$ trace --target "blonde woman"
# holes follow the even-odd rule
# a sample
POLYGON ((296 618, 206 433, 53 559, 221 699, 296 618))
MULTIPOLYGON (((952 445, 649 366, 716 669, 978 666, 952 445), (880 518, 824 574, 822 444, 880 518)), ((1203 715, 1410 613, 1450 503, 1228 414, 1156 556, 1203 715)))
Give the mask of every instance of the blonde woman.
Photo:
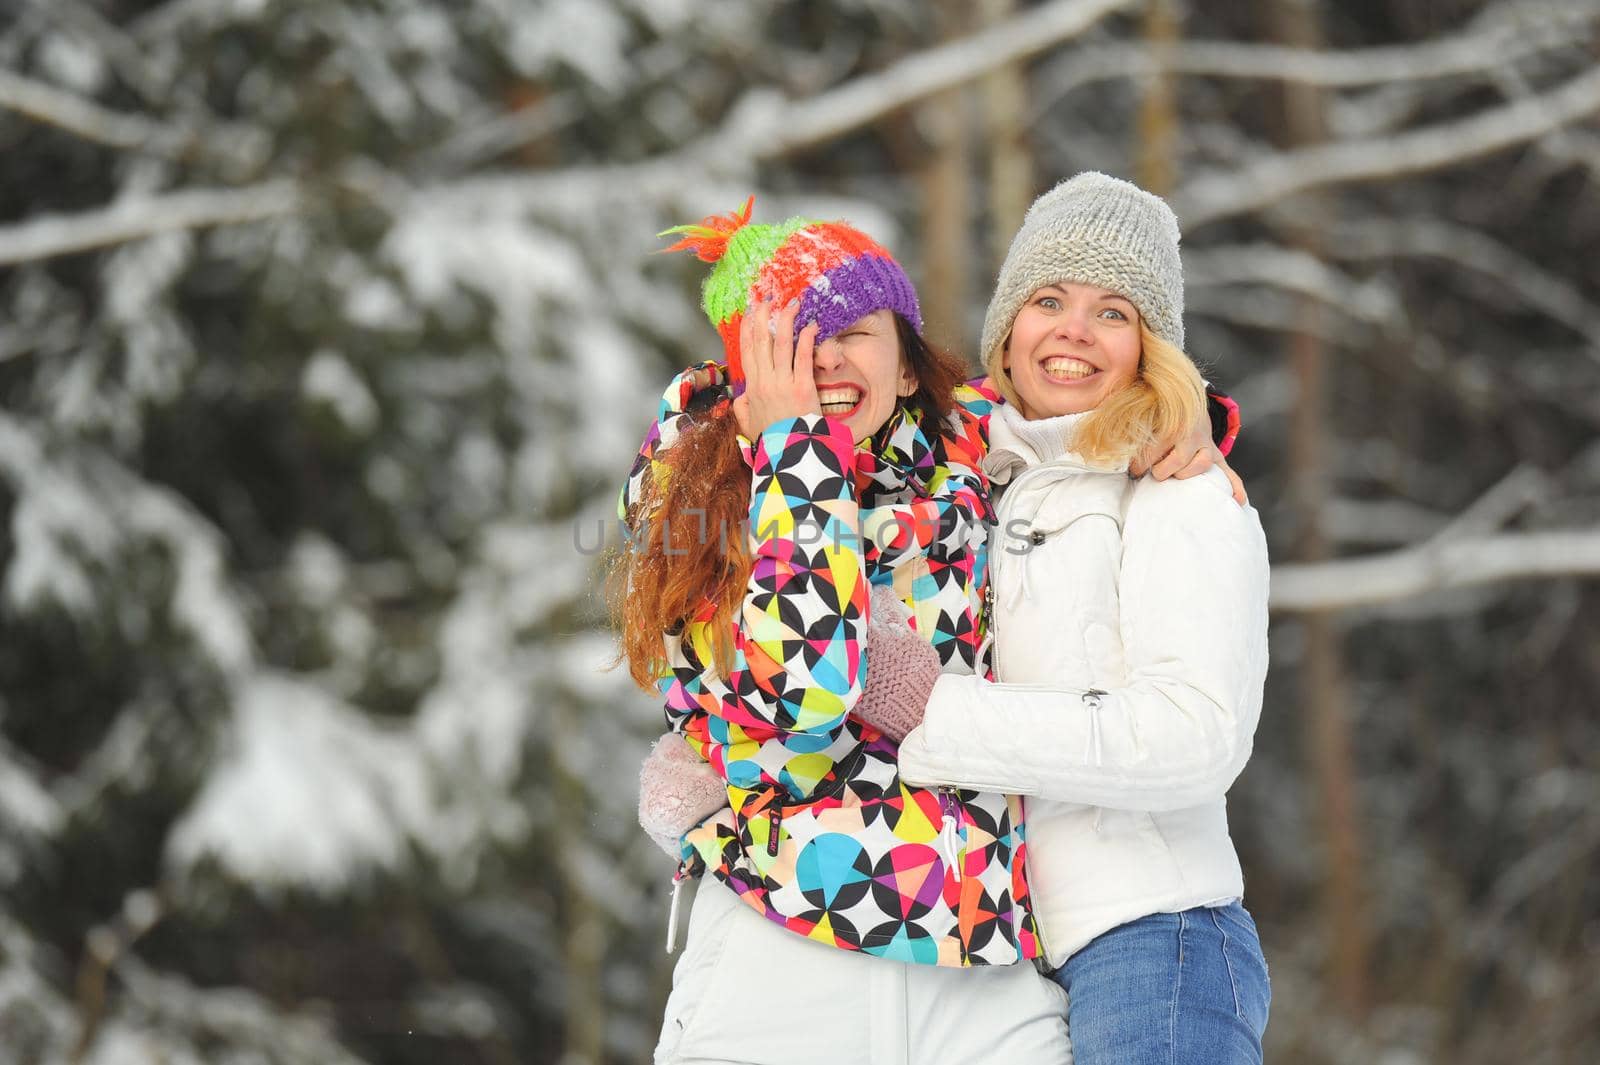
POLYGON ((910 782, 1024 794, 1029 833, 1029 880, 1051 976, 1068 994, 1071 1041, 1078 1065, 1259 1062, 1271 991, 1256 929, 1244 907, 1241 868, 1228 834, 1225 794, 1250 755, 1267 662, 1267 551, 1257 514, 1236 504, 1221 468, 1184 480, 1128 477, 1130 458, 1200 419, 1205 404, 1203 381, 1183 350, 1183 294, 1177 220, 1162 200, 1124 181, 1089 172, 1062 183, 1035 202, 1008 252, 986 319, 982 353, 1003 402, 990 416, 987 471, 997 497, 997 536, 991 552, 993 683, 978 675, 939 677, 922 721, 899 750, 901 772, 910 782))

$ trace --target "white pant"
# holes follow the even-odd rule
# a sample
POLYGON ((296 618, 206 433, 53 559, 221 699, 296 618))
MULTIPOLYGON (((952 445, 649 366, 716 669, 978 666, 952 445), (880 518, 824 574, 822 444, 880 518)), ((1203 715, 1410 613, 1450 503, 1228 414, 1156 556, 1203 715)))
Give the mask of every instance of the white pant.
POLYGON ((676 965, 655 1060, 656 1065, 792 1065, 925 1065, 1003 1062, 1009 1065, 1071 1065, 1064 992, 1027 963, 959 969, 900 963, 816 943, 776 925, 740 901, 727 886, 708 876, 696 889, 686 944, 676 965))

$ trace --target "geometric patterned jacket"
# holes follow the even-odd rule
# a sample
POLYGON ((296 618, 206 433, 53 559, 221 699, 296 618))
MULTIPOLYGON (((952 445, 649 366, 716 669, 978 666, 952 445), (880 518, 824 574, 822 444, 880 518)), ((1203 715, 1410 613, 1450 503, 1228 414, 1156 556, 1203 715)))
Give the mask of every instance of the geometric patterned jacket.
MULTIPOLYGON (((858 448, 839 424, 816 414, 778 422, 745 446, 752 477, 748 530, 756 564, 734 630, 732 667, 725 676, 711 664, 709 611, 665 639, 669 666, 660 680, 667 722, 726 780, 730 805, 683 836, 680 876, 711 873, 766 918, 821 943, 907 962, 951 966, 1006 964, 1041 953, 1024 877, 1026 847, 1019 800, 994 793, 909 787, 898 777, 896 744, 851 713, 865 682, 869 584, 890 584, 911 610, 913 627, 935 644, 945 671, 973 673, 981 640, 987 523, 992 517, 982 462, 991 394, 963 385, 945 432, 925 432, 918 410, 901 407, 876 436, 858 448)), ((630 523, 648 519, 631 506, 645 477, 662 475, 657 461, 684 428, 729 398, 724 368, 707 362, 683 372, 668 389, 623 493, 622 511, 630 523)))

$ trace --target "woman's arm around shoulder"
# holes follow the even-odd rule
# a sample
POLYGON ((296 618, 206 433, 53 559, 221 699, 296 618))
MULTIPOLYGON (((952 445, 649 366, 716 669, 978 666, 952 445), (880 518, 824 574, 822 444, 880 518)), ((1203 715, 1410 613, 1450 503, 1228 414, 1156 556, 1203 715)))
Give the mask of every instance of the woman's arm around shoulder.
POLYGON ((1242 769, 1251 751, 1265 677, 1268 562, 1265 542, 1255 510, 1235 504, 1228 481, 1219 469, 1186 481, 1142 479, 1133 489, 1125 518, 1119 581, 1120 638, 1127 672, 1122 684, 1098 684, 1095 691, 987 683, 971 677, 942 677, 936 684, 923 725, 901 745, 901 766, 907 780, 988 788, 1114 808, 1156 810, 1180 809, 1222 796, 1242 769))

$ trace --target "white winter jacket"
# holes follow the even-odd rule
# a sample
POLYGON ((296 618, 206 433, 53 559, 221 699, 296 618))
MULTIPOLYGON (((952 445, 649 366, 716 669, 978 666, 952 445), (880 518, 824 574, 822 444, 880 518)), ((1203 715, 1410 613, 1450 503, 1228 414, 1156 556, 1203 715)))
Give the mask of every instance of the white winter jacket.
POLYGON ((1124 471, 1090 467, 1063 447, 1074 416, 1029 424, 1003 406, 990 419, 991 450, 986 465, 999 493, 997 533, 990 551, 995 684, 974 676, 944 675, 935 685, 923 724, 901 744, 900 765, 904 779, 1026 795, 1029 883, 1050 964, 1057 967, 1097 935, 1138 917, 1242 898, 1242 873, 1227 828, 1225 794, 1250 756, 1267 666, 1268 555, 1257 513, 1236 503, 1220 469, 1183 481, 1130 480, 1124 471))

